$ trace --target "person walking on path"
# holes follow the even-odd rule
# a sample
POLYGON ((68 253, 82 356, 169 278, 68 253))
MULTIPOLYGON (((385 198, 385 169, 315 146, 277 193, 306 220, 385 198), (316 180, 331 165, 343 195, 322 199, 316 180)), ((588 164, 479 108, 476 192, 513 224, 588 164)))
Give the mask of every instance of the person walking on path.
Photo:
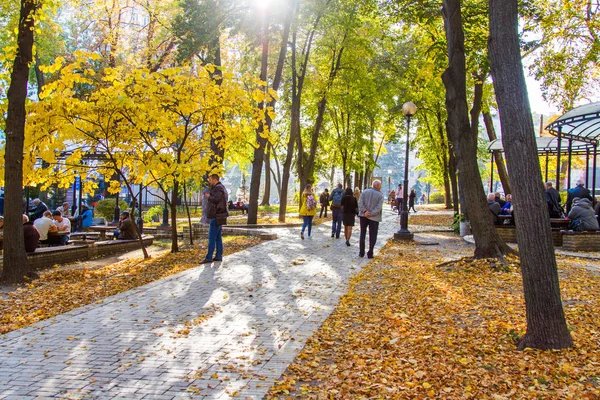
POLYGON ((340 234, 341 230, 343 213, 342 215, 342 199, 344 196, 344 191, 341 183, 338 183, 337 187, 332 191, 329 199, 331 202, 332 220, 332 228, 331 237, 340 238, 340 234))
POLYGON ((222 261, 223 254, 222 231, 222 226, 226 224, 229 215, 227 209, 228 195, 226 189, 220 181, 218 174, 212 174, 208 179, 210 186, 210 191, 204 195, 207 200, 206 215, 209 221, 208 244, 208 252, 201 264, 209 263, 216 261, 222 261), (216 253, 213 259, 213 254, 216 249, 216 253))
POLYGON ((358 187, 355 187, 354 192, 354 196, 356 199, 358 201, 361 195, 361 191, 360 190, 358 187))
POLYGON ((327 213, 329 205, 329 193, 327 187, 320 196, 319 200, 321 207, 319 219, 323 217, 323 213, 325 214, 325 218, 327 218, 327 213))
POLYGON ((308 227, 308 238, 311 239, 312 225, 313 219, 316 214, 316 200, 312 191, 312 184, 307 184, 301 196, 300 210, 299 215, 303 218, 303 222, 301 232, 301 239, 304 239, 304 232, 308 227))
POLYGON ((359 257, 364 257, 365 253, 365 242, 368 228, 369 234, 369 248, 366 256, 371 259, 374 257, 373 252, 377 239, 379 223, 382 219, 382 209, 384 196, 381 192, 381 182, 375 179, 371 188, 365 189, 360 197, 358 204, 359 209, 360 225, 359 257))
POLYGON ((412 189, 409 195, 409 201, 408 208, 408 212, 410 212, 411 208, 416 214, 417 210, 415 208, 416 191, 413 189, 412 189))
POLYGON ((402 184, 399 184, 396 193, 396 205, 398 214, 400 214, 404 206, 403 199, 403 188, 402 184))
POLYGON ((344 234, 345 236, 347 246, 350 246, 350 240, 352 233, 353 227, 355 224, 355 219, 359 212, 358 203, 353 195, 352 188, 347 188, 341 201, 343 213, 344 234))

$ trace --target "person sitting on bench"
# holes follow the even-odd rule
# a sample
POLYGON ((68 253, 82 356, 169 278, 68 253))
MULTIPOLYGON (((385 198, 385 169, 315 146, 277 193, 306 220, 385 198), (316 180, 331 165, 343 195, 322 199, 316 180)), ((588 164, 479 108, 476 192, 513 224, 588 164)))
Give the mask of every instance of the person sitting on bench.
POLYGON ((130 217, 129 212, 125 211, 121 213, 120 219, 118 224, 118 228, 114 233, 114 238, 117 240, 134 240, 138 238, 134 223, 130 217))

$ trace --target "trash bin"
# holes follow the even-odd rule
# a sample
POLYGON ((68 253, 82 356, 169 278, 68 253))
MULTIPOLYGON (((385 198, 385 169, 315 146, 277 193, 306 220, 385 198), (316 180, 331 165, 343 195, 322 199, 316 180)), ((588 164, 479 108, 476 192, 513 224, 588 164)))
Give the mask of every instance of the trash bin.
POLYGON ((463 237, 471 234, 471 232, 470 223, 467 221, 462 221, 464 222, 460 222, 459 230, 460 232, 460 236, 463 237))

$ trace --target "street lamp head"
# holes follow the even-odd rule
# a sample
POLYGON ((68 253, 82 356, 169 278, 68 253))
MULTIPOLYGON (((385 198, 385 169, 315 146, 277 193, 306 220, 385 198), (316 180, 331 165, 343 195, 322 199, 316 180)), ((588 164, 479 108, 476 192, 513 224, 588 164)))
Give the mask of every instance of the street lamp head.
POLYGON ((417 110, 417 108, 415 104, 411 102, 405 102, 402 107, 402 111, 405 116, 409 117, 415 114, 417 110))

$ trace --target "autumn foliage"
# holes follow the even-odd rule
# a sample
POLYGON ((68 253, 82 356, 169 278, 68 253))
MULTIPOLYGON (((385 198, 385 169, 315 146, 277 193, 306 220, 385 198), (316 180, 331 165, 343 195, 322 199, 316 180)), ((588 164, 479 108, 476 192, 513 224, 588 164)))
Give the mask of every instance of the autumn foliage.
POLYGON ((559 271, 566 316, 575 344, 572 349, 560 351, 516 350, 515 341, 525 333, 525 309, 518 260, 513 258, 510 264, 501 268, 496 261, 457 262, 446 267, 438 266, 443 262, 470 253, 467 249, 460 250, 456 245, 435 250, 414 244, 390 244, 378 258, 353 279, 348 293, 289 368, 281 381, 271 389, 270 398, 405 398, 488 399, 541 398, 597 398, 600 369, 597 355, 600 350, 597 316, 600 310, 596 295, 600 289, 600 276, 580 266, 581 261, 573 258, 559 258, 559 271))

